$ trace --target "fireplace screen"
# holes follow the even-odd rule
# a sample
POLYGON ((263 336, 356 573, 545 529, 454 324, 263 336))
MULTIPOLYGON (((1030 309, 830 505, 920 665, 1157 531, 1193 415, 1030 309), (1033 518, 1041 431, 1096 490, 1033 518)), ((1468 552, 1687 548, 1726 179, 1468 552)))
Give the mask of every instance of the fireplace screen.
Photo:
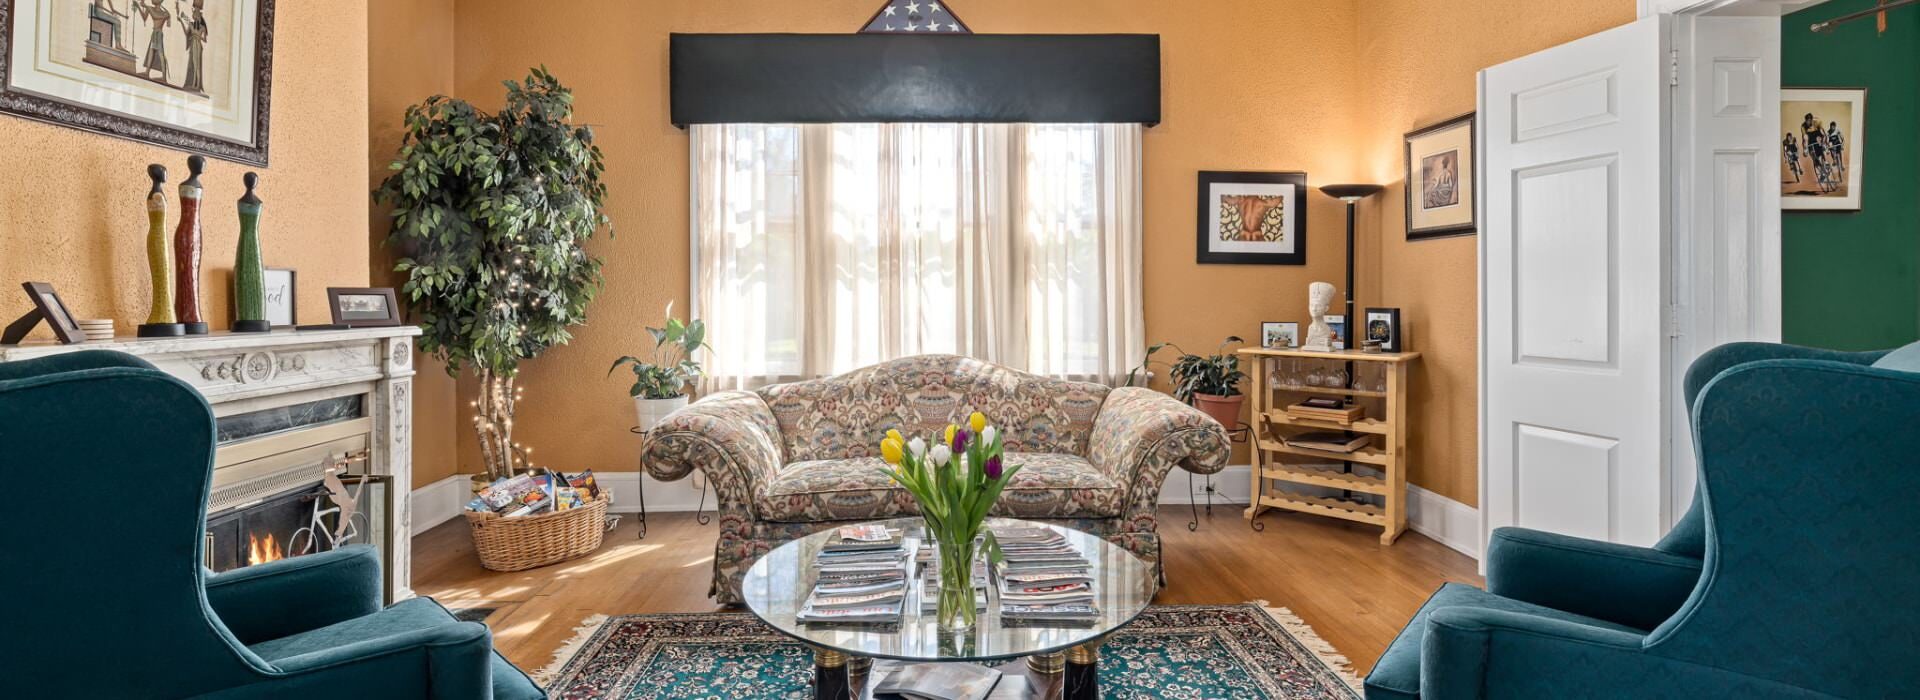
POLYGON ((204 564, 215 571, 225 571, 284 558, 325 551, 349 544, 373 544, 380 550, 383 565, 387 558, 390 478, 382 476, 343 475, 331 489, 327 483, 317 483, 209 516, 207 523, 204 564), (350 506, 335 496, 334 490, 339 488, 350 506), (350 517, 342 520, 343 511, 350 513, 350 517))

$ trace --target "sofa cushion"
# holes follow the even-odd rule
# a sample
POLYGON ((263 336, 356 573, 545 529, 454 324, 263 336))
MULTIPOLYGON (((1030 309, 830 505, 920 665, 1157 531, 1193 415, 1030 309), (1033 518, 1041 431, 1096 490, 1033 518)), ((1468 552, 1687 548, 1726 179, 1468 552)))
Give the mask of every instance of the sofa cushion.
POLYGON ((1646 631, 1499 596, 1469 585, 1448 582, 1434 593, 1418 611, 1378 660, 1364 682, 1365 698, 1369 700, 1418 700, 1420 694, 1421 650, 1427 620, 1434 610, 1452 607, 1478 608, 1522 613, 1641 635, 1646 631))
MULTIPOLYGON (((918 513, 911 495, 881 472, 886 465, 880 458, 866 457, 849 459, 802 461, 783 466, 755 495, 760 519, 778 522, 810 522, 877 519, 918 513)), ((1021 518, 1115 517, 1121 512, 1121 485, 1079 456, 1054 453, 1008 453, 1005 461, 1022 466, 997 503, 993 514, 1021 518)))
POLYGON ((1883 356, 1871 365, 1876 368, 1920 373, 1920 342, 1915 342, 1894 350, 1883 356))
MULTIPOLYGON (((396 604, 379 612, 282 638, 250 645, 249 649, 269 663, 308 653, 327 650, 370 639, 380 638, 443 625, 460 624, 449 611, 430 598, 413 598, 396 604)), ((548 697, 526 674, 499 655, 497 650, 492 653, 490 674, 495 698, 499 700, 536 700, 548 697)))
POLYGON ((1086 454, 1094 422, 1110 389, 1104 385, 1046 378, 976 360, 948 355, 925 355, 897 359, 832 377, 767 387, 759 391, 777 422, 787 462, 804 462, 878 456, 878 444, 887 430, 896 428, 910 436, 931 437, 950 424, 964 423, 971 412, 980 411, 1002 429, 1008 451, 1086 454))

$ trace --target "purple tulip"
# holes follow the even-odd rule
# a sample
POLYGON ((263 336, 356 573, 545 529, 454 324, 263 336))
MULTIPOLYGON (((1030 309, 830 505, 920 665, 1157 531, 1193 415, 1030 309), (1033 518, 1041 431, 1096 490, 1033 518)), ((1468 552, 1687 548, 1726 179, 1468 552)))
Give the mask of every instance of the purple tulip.
POLYGON ((952 444, 952 449, 955 454, 965 454, 970 438, 970 434, 968 430, 964 428, 960 428, 955 433, 952 444))
POLYGON ((984 465, 984 472, 989 479, 997 479, 1001 477, 1003 473, 1003 469, 1002 460, 1000 455, 994 455, 987 458, 984 465))

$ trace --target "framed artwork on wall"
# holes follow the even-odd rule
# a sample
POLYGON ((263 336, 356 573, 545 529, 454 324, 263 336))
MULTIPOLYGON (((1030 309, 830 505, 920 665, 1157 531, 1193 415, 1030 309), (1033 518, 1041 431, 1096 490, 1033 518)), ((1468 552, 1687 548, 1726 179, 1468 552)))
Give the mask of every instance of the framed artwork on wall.
POLYGON ((1782 88, 1781 202, 1784 210, 1856 211, 1860 209, 1864 167, 1864 126, 1867 92, 1866 88, 1782 88))
POLYGON ((275 0, 0 0, 0 112, 259 166, 267 166, 275 0))
POLYGON ((1197 264, 1239 264, 1304 265, 1306 261, 1306 214, 1305 199, 1307 176, 1305 172, 1242 172, 1200 171, 1198 181, 1197 264))
POLYGON ((1405 134, 1404 139, 1405 161, 1405 204, 1407 240, 1416 240, 1476 233, 1477 227, 1474 200, 1477 190, 1475 178, 1476 146, 1474 132, 1475 113, 1470 113, 1405 134))

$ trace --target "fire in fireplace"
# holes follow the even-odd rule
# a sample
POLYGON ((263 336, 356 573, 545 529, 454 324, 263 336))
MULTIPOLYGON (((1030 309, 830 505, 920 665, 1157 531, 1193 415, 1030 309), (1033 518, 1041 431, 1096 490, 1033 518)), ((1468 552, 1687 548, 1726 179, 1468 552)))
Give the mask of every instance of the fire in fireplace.
MULTIPOLYGON (((204 563, 215 571, 224 571, 332 549, 335 540, 343 531, 335 502, 325 484, 316 483, 211 515, 207 522, 204 563)), ((367 502, 374 500, 374 489, 385 484, 369 483, 363 488, 356 482, 345 486, 361 503, 353 520, 350 536, 340 544, 378 543, 376 535, 385 525, 375 522, 383 509, 371 508, 367 502)))

